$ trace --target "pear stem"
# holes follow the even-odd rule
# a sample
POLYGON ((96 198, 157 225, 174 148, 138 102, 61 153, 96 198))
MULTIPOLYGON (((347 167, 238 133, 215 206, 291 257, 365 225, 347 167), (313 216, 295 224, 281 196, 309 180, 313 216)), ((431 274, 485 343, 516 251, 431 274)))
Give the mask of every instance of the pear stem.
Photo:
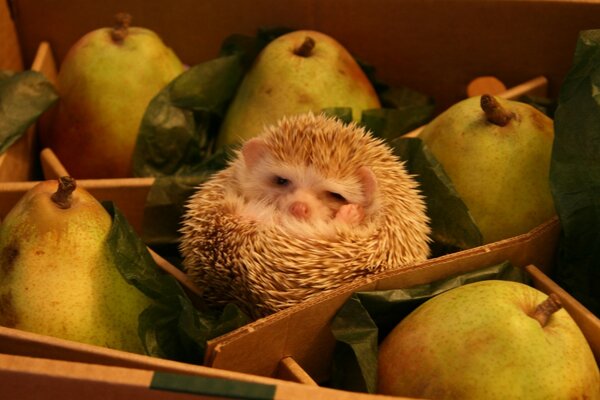
POLYGON ((488 121, 494 124, 499 126, 503 126, 507 125, 510 120, 514 118, 514 114, 503 107, 493 96, 487 94, 481 95, 480 105, 485 114, 488 121))
POLYGON ((311 37, 307 36, 304 40, 302 44, 294 50, 294 54, 295 54, 301 57, 308 57, 310 56, 315 45, 315 41, 311 37))
POLYGON ((543 302, 538 305, 534 311, 530 316, 538 321, 542 327, 546 326, 551 315, 563 307, 560 299, 558 295, 552 292, 543 302))
POLYGON ((72 203, 72 194, 76 187, 76 183, 75 179, 69 176, 63 176, 59 178, 59 183, 57 191, 51 196, 51 200, 61 209, 67 209, 71 207, 72 203))
POLYGON ((116 21, 111 32, 111 37, 114 42, 119 44, 123 42, 127 36, 129 27, 131 23, 132 18, 130 14, 121 12, 115 16, 116 21))

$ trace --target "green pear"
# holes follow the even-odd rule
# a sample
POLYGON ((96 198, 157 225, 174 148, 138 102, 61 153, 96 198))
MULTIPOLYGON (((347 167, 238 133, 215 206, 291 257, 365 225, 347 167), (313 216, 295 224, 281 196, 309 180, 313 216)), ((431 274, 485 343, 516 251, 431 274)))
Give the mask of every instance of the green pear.
POLYGON ((123 278, 105 244, 112 223, 110 215, 97 200, 82 188, 76 188, 74 179, 62 176, 58 184, 56 180, 43 181, 36 184, 16 203, 0 225, 0 325, 55 337, 144 354, 144 350, 138 334, 138 315, 153 302, 123 278))
POLYGON ((166 46, 158 35, 149 29, 138 27, 129 27, 130 17, 125 14, 118 14, 118 24, 113 28, 101 28, 87 33, 72 46, 62 62, 57 79, 57 88, 60 97, 57 108, 50 118, 47 129, 42 130, 40 136, 43 146, 52 148, 69 173, 78 178, 115 178, 132 176, 132 157, 141 121, 149 102, 167 84, 184 70, 184 66, 172 50, 166 46))
POLYGON ((386 336, 379 349, 378 370, 378 392, 391 395, 432 399, 490 400, 499 399, 600 399, 600 374, 591 349, 581 331, 567 311, 561 308, 559 297, 554 294, 549 296, 530 286, 515 282, 491 280, 467 284, 450 290, 428 300, 406 317, 386 336))
POLYGON ((309 30, 298 30, 283 35, 270 42, 259 54, 242 81, 227 111, 221 126, 217 141, 218 147, 257 136, 266 125, 271 125, 284 116, 310 112, 319 112, 324 108, 347 107, 352 109, 353 120, 360 120, 363 110, 381 107, 378 97, 370 81, 352 56, 338 41, 323 33, 309 30))
POLYGON ((550 188, 549 177, 551 153, 554 136, 553 121, 534 107, 521 102, 484 95, 462 100, 439 115, 422 130, 419 136, 444 169, 472 216, 482 235, 484 244, 522 234, 553 217, 556 213, 550 188))

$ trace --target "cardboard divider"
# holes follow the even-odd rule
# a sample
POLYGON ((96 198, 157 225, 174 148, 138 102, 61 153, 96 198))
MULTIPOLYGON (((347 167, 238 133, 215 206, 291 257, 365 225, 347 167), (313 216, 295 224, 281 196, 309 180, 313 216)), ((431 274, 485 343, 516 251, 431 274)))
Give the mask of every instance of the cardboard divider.
POLYGON ((329 379, 331 360, 335 342, 328 324, 342 304, 356 291, 381 290, 402 288, 425 283, 507 261, 518 267, 534 264, 546 274, 551 271, 560 228, 559 221, 555 218, 522 235, 486 245, 454 253, 373 275, 343 286, 335 290, 253 322, 236 330, 209 341, 206 352, 205 365, 241 372, 265 376, 275 376, 280 360, 291 356, 318 384, 329 379), (269 346, 261 345, 269 342, 269 346))
POLYGON ((329 378, 331 359, 335 342, 330 330, 329 323, 343 303, 355 292, 404 288, 448 277, 507 260, 524 269, 531 279, 532 285, 547 294, 555 293, 559 296, 564 307, 577 323, 590 345, 596 359, 600 364, 600 320, 558 285, 545 273, 551 265, 555 246, 559 231, 558 225, 553 221, 539 227, 527 234, 492 245, 435 259, 420 265, 414 265, 405 270, 388 272, 340 289, 330 294, 255 322, 209 342, 208 365, 218 368, 266 376, 275 376, 279 373, 277 361, 280 357, 279 365, 292 356, 297 367, 304 371, 316 382, 324 382, 329 378), (269 347, 258 353, 254 351, 260 343, 270 343, 269 347), (522 251, 527 254, 521 259, 514 258, 513 250, 522 251))

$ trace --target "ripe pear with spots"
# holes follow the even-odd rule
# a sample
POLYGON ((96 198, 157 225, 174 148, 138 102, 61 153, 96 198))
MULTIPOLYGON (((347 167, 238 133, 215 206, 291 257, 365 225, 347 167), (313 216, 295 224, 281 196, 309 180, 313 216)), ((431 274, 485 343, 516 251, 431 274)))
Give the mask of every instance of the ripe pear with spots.
POLYGON ((117 24, 112 28, 100 28, 83 35, 69 50, 61 64, 57 79, 57 87, 60 97, 57 107, 49 116, 47 123, 41 125, 40 138, 43 146, 51 148, 72 175, 78 179, 87 178, 119 178, 132 176, 132 159, 142 118, 150 101, 172 80, 184 71, 184 66, 177 56, 154 31, 142 27, 130 26, 131 16, 122 13, 117 15, 117 24))
POLYGON ((0 325, 45 335, 137 353, 144 353, 142 342, 138 335, 138 315, 151 304, 152 300, 124 279, 106 242, 112 222, 110 215, 98 201, 84 189, 76 187, 76 182, 71 177, 61 177, 59 181, 53 180, 43 181, 32 187, 8 213, 0 226, 0 325))
POLYGON ((296 30, 278 37, 268 44, 258 55, 243 79, 227 111, 220 129, 217 146, 227 145, 257 136, 265 126, 273 124, 285 116, 295 115, 311 111, 317 113, 326 108, 351 108, 353 120, 360 121, 363 110, 381 108, 378 96, 373 86, 359 65, 345 47, 332 37, 321 32, 309 30, 296 30))
POLYGON ((378 365, 378 393, 412 398, 476 400, 515 399, 531 400, 544 399, 600 399, 600 373, 589 344, 578 326, 561 304, 559 296, 553 294, 547 295, 537 289, 522 283, 498 280, 489 280, 464 285, 447 291, 428 300, 406 317, 389 333, 380 346, 378 365))
POLYGON ((461 198, 469 210, 482 235, 485 244, 525 233, 556 215, 549 179, 550 163, 554 134, 553 121, 539 110, 525 103, 488 95, 482 95, 462 100, 439 115, 425 127, 419 136, 444 169, 461 198))

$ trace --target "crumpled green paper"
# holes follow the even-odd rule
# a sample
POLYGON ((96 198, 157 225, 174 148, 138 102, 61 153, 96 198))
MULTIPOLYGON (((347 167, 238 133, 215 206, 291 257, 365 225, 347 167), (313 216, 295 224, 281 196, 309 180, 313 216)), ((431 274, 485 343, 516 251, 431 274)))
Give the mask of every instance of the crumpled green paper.
POLYGON ((404 161, 408 172, 413 175, 418 182, 426 204, 432 232, 431 236, 434 241, 431 246, 432 250, 432 257, 481 245, 483 241, 482 236, 468 209, 454 187, 442 166, 419 138, 401 138, 394 139, 390 142, 395 154, 404 161))
POLYGON ((555 281, 594 313, 600 317, 600 30, 588 30, 580 33, 575 52, 572 66, 561 87, 554 122, 555 136, 551 160, 550 183, 555 204, 562 228, 562 233, 559 242, 557 263, 551 276, 555 281))
POLYGON ((58 95, 53 85, 39 72, 29 70, 21 72, 5 71, 0 71, 0 154, 6 151, 15 141, 19 139, 38 118, 58 100, 58 95))
POLYGON ((113 222, 106 243, 107 251, 112 257, 124 278, 155 302, 139 315, 139 334, 147 354, 156 357, 202 365, 208 340, 245 325, 250 322, 249 318, 234 305, 229 305, 221 310, 204 308, 200 305, 194 306, 179 282, 175 278, 158 267, 145 245, 115 205, 111 202, 103 202, 103 205, 112 216, 113 222))

